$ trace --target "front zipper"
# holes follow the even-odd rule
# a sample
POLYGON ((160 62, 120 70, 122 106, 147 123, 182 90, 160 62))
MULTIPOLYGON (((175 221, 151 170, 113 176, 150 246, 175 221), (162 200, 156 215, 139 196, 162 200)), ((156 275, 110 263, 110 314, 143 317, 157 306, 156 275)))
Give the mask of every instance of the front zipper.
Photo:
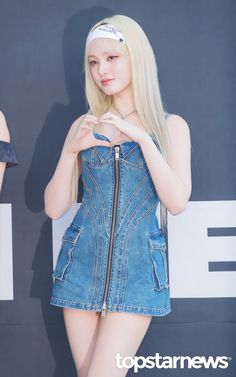
POLYGON ((114 160, 115 178, 114 199, 113 204, 112 217, 111 230, 111 234, 109 246, 109 251, 106 276, 105 288, 104 292, 102 309, 101 314, 101 318, 105 317, 105 311, 107 310, 107 306, 106 302, 109 284, 111 271, 111 263, 112 253, 114 241, 114 237, 116 222, 117 207, 118 199, 119 182, 120 178, 119 173, 119 165, 120 151, 120 147, 119 145, 115 145, 115 158, 114 160))

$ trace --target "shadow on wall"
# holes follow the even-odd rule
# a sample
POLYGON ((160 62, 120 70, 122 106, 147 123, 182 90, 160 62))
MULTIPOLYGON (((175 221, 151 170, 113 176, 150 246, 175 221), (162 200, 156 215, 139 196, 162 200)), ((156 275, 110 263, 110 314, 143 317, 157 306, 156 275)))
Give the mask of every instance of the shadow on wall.
MULTIPOLYGON (((27 207, 33 212, 37 213, 44 210, 44 205, 43 196, 45 188, 52 176, 57 164, 66 135, 73 121, 85 111, 84 80, 83 65, 85 41, 88 32, 91 26, 102 18, 112 15, 111 11, 104 8, 95 7, 91 9, 80 11, 71 17, 66 24, 63 39, 63 50, 65 81, 69 99, 69 105, 58 103, 53 104, 46 117, 45 122, 37 139, 33 156, 29 170, 26 178, 25 189, 25 199, 27 207)), ((74 365, 66 335, 61 309, 49 305, 52 285, 52 237, 51 220, 47 218, 42 227, 40 237, 36 248, 32 266, 33 272, 33 278, 31 286, 30 297, 35 297, 40 299, 45 326, 50 344, 55 360, 56 365, 53 377, 76 376, 74 365)), ((78 201, 81 201, 82 193, 81 180, 79 180, 79 190, 78 201)), ((63 76, 61 80, 63 84, 63 76)))

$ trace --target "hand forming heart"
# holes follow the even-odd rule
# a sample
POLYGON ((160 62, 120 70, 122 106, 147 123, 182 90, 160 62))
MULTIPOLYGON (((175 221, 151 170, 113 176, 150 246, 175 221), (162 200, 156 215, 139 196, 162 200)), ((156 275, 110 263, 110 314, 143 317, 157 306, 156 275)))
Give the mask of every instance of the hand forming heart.
POLYGON ((115 126, 120 132, 120 136, 118 136, 112 139, 111 142, 112 145, 126 141, 127 141, 127 136, 129 140, 134 141, 138 143, 145 137, 149 134, 143 129, 127 121, 120 118, 114 114, 110 112, 108 112, 103 114, 100 118, 98 118, 99 123, 104 124, 109 124, 115 126))

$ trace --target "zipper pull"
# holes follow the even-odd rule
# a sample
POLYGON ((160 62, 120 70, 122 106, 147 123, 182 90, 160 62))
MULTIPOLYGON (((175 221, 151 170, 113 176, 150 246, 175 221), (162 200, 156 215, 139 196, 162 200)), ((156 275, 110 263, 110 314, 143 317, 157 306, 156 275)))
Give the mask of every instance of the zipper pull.
POLYGON ((104 301, 102 308, 101 315, 102 318, 105 317, 106 306, 106 302, 104 301))
POLYGON ((118 160, 119 158, 119 156, 120 146, 116 145, 118 146, 115 146, 115 159, 118 160))

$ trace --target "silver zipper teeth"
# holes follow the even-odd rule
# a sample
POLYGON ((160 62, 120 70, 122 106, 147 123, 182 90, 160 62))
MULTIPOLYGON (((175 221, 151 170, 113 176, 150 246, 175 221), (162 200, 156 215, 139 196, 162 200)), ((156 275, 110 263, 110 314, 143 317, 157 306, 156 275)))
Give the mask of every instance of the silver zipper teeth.
POLYGON ((102 318, 105 317, 105 312, 107 309, 106 301, 108 290, 111 271, 111 264, 112 252, 114 240, 114 235, 116 223, 116 219, 117 207, 118 198, 119 178, 119 157, 120 147, 119 145, 115 145, 115 161, 114 159, 115 165, 115 181, 114 198, 112 214, 111 235, 110 239, 109 250, 106 278, 105 288, 102 307, 101 316, 102 318))

